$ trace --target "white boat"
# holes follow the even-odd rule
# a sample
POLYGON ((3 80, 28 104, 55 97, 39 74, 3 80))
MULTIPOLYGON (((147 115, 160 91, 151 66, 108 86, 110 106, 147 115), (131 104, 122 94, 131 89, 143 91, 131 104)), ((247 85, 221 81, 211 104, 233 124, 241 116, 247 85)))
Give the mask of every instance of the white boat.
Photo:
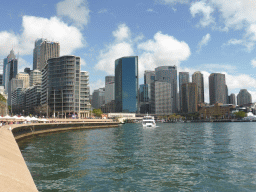
POLYGON ((155 127, 156 125, 155 121, 153 116, 146 115, 148 116, 144 116, 142 122, 143 127, 155 127))

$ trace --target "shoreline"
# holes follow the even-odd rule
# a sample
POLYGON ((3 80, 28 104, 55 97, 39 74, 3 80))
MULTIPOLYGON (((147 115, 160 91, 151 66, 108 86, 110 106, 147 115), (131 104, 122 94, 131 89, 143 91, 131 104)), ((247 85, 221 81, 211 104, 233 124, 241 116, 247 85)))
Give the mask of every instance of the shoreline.
POLYGON ((118 123, 113 121, 103 120, 99 119, 91 121, 81 120, 75 121, 75 119, 70 120, 66 120, 64 124, 63 120, 58 123, 57 121, 53 123, 42 123, 20 124, 15 124, 5 125, 0 128, 0 191, 5 191, 30 192, 38 191, 31 174, 29 170, 23 157, 17 142, 23 139, 36 135, 57 132, 73 130, 86 129, 94 129, 109 128, 118 127, 118 123))

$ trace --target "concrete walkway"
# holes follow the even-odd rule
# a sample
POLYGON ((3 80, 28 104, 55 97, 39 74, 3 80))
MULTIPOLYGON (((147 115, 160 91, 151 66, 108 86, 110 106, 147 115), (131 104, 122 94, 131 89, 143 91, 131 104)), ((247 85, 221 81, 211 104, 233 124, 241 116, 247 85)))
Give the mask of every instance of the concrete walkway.
POLYGON ((9 130, 9 126, 7 125, 0 128, 0 191, 3 192, 31 192, 38 191, 32 177, 26 164, 21 153, 17 143, 13 135, 11 130, 9 130))

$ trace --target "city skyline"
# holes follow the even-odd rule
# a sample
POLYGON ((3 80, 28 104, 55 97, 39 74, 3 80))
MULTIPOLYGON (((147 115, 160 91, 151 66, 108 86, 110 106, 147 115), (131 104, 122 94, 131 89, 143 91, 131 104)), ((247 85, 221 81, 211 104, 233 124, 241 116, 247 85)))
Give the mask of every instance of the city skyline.
POLYGON ((114 74, 114 60, 124 56, 139 55, 139 74, 140 80, 139 84, 143 84, 143 76, 144 70, 153 70, 157 67, 163 65, 171 66, 176 64, 178 72, 189 72, 190 76, 196 71, 201 71, 204 76, 205 102, 209 102, 208 78, 211 73, 224 73, 226 77, 226 83, 230 93, 238 94, 241 89, 246 89, 251 93, 254 103, 256 96, 256 80, 255 75, 256 57, 254 45, 256 40, 256 33, 255 26, 256 20, 255 13, 252 8, 256 6, 256 2, 248 1, 218 1, 214 0, 208 1, 179 1, 183 3, 172 0, 132 1, 127 2, 113 1, 109 3, 102 1, 98 2, 78 0, 69 6, 69 1, 62 1, 54 2, 47 0, 43 2, 37 0, 29 3, 25 1, 21 2, 12 0, 4 3, 2 9, 6 14, 1 18, 0 35, 2 42, 0 48, 1 59, 6 58, 12 48, 19 57, 19 71, 23 71, 25 67, 33 68, 33 51, 35 40, 39 38, 45 38, 50 41, 56 41, 60 43, 61 49, 61 56, 69 54, 80 56, 82 65, 81 70, 90 72, 90 81, 91 91, 104 86, 104 80, 105 76, 114 74))

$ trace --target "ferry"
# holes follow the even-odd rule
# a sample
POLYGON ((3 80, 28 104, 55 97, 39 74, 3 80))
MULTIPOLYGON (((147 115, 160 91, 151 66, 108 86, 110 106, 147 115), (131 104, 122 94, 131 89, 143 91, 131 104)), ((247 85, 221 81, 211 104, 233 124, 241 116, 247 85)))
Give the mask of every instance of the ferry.
POLYGON ((155 127, 156 125, 155 121, 153 116, 152 116, 146 115, 148 116, 144 116, 143 119, 142 123, 143 127, 155 127))

